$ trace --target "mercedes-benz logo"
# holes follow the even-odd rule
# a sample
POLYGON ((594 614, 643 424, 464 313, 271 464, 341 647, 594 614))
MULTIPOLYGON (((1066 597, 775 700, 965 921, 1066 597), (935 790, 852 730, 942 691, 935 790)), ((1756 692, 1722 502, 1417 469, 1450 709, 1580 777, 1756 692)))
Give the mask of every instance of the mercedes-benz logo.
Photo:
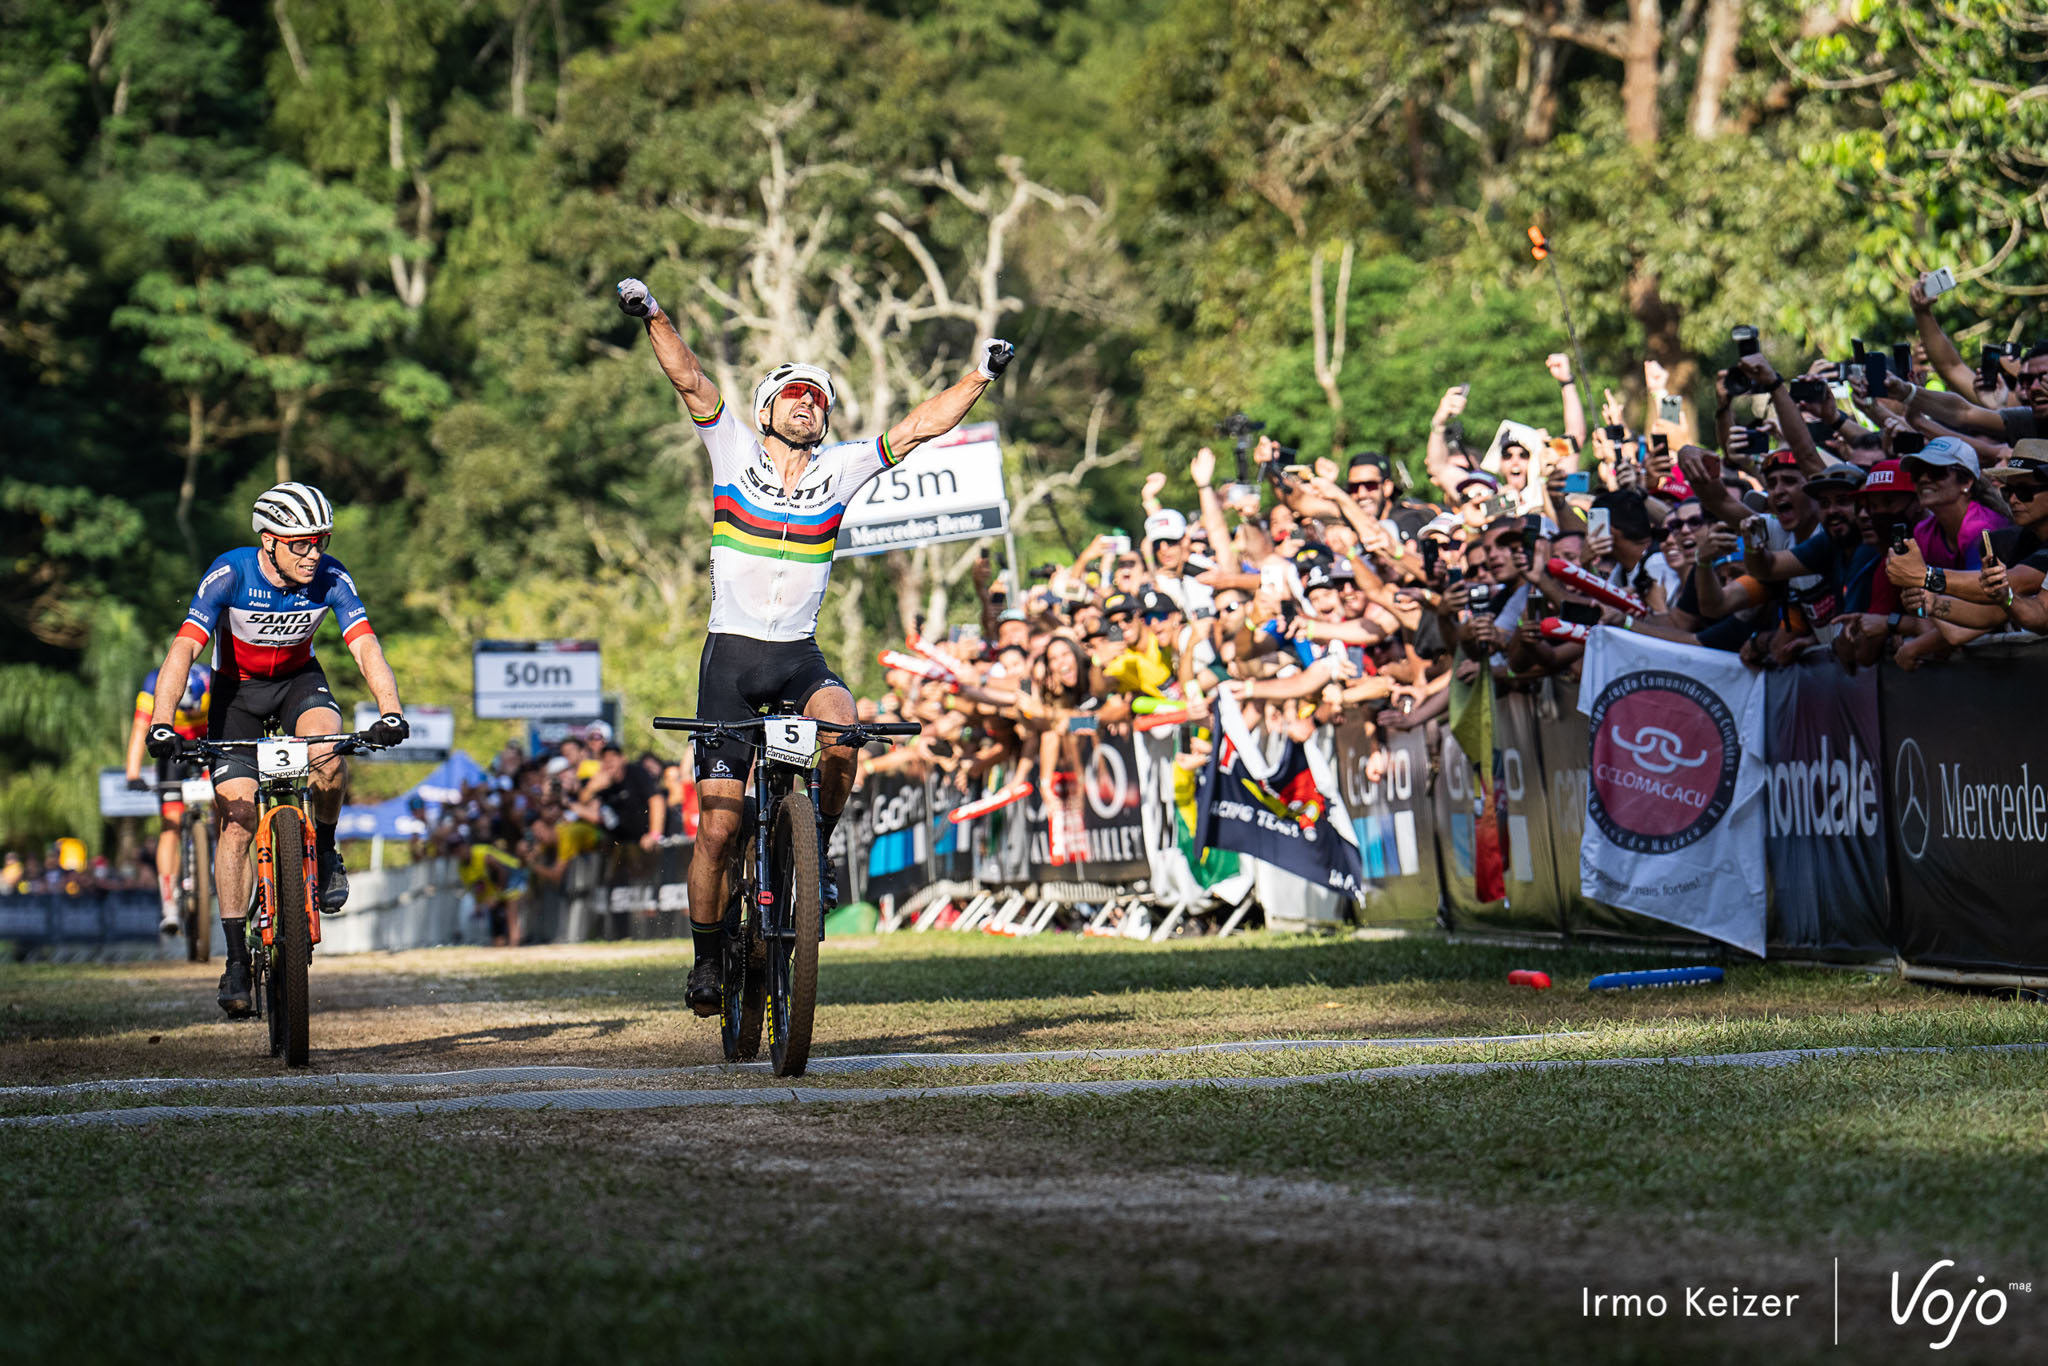
POLYGON ((1907 738, 1900 746, 1895 759, 1893 790, 1897 829, 1902 848, 1912 860, 1918 861, 1924 856, 1931 831, 1931 822, 1927 807, 1927 780, 1923 756, 1916 740, 1907 738))

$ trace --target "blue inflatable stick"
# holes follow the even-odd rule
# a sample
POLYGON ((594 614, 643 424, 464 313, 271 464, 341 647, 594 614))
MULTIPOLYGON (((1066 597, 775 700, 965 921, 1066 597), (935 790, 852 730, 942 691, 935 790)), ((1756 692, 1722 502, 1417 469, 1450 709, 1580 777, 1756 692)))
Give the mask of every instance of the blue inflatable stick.
POLYGON ((1701 984, 1721 983, 1724 979, 1723 968, 1712 966, 1689 967, 1610 973, 1594 977, 1589 984, 1590 990, 1609 990, 1701 984))

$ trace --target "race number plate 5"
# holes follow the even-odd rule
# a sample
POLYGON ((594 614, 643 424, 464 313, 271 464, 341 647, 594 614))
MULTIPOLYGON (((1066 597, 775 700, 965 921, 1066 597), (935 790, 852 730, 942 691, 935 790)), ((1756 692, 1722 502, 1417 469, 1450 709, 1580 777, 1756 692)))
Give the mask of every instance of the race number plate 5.
POLYGON ((765 751, 770 760, 805 767, 815 765, 817 750, 817 723, 813 719, 796 717, 777 717, 769 720, 764 727, 765 751))
POLYGON ((268 777, 291 777, 304 775, 310 768, 308 741, 294 739, 263 740, 257 747, 259 772, 268 777))

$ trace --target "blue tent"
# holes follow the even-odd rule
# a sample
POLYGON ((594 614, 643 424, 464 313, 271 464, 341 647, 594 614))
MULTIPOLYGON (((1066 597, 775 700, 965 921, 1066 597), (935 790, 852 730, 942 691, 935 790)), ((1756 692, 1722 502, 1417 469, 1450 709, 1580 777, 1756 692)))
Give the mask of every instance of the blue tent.
POLYGON ((459 800, 464 787, 485 781, 487 774, 466 752, 457 750, 408 791, 379 804, 344 807, 337 825, 337 838, 345 840, 374 838, 406 839, 426 832, 427 826, 408 809, 409 800, 416 795, 425 801, 428 823, 436 818, 442 806, 459 800))

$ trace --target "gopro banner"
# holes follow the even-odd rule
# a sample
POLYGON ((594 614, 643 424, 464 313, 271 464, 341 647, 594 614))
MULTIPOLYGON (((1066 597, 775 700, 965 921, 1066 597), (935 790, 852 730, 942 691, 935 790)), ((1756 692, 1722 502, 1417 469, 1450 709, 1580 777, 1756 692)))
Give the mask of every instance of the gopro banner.
POLYGON ((1600 627, 1589 641, 1579 701, 1590 731, 1588 810, 1581 851, 1582 894, 1683 927, 1761 956, 1765 953, 1764 792, 1767 766, 1742 740, 1763 734, 1764 680, 1731 654, 1600 627))
POLYGON ((1898 950, 1905 958, 1930 965, 2038 971, 2048 962, 2048 916, 2042 915, 2042 869, 2048 865, 2048 744, 2031 721, 2042 709, 2043 652, 2040 646, 1998 644, 1974 647, 1946 663, 1909 672, 1886 667, 1881 682, 1886 749, 1883 764, 1899 894, 1898 950))
POLYGON ((893 897, 897 903, 907 900, 930 881, 928 829, 926 822, 926 794, 923 780, 895 774, 870 775, 867 793, 868 817, 866 867, 862 896, 879 904, 884 896, 893 897))
POLYGON ((1811 650, 1796 663, 1767 673, 1768 831, 1766 845, 1770 882, 1770 941, 1774 946, 1819 951, 1888 952, 1889 903, 1880 763, 1878 671, 1845 672, 1829 652, 1811 650))

